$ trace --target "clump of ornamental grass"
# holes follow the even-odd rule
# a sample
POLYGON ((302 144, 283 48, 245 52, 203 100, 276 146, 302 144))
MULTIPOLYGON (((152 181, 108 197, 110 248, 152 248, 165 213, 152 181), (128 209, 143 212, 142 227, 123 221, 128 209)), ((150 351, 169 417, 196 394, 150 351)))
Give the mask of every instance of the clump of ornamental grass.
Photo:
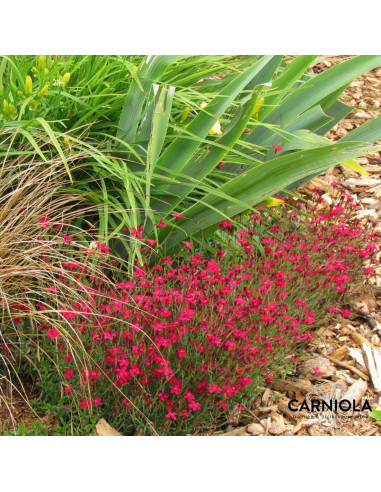
MULTIPOLYGON (((249 411, 261 388, 289 370, 292 363, 313 339, 318 328, 338 313, 344 317, 351 316, 346 299, 351 282, 374 274, 371 264, 378 247, 372 231, 361 227, 352 214, 357 204, 343 192, 338 202, 324 212, 317 211, 315 206, 299 206, 293 210, 283 206, 275 213, 259 206, 256 213, 236 218, 236 224, 226 220, 219 224, 220 243, 214 257, 205 257, 202 251, 195 251, 192 242, 184 241, 182 255, 162 257, 150 267, 150 257, 155 240, 137 235, 148 246, 143 246, 144 265, 136 265, 133 274, 112 286, 98 278, 89 278, 88 285, 92 310, 86 312, 79 303, 66 304, 66 315, 92 363, 82 366, 60 332, 51 324, 40 325, 41 343, 57 364, 64 380, 60 411, 60 418, 72 416, 79 406, 79 415, 84 419, 91 413, 94 419, 102 417, 124 434, 141 434, 180 435, 226 425, 237 411, 249 411)), ((74 273, 82 286, 86 281, 80 265, 74 261, 64 265, 64 271, 74 273)), ((94 255, 110 255, 110 249, 100 244, 94 255)), ((15 317, 21 314, 16 308, 11 312, 15 317)), ((74 290, 79 287, 70 281, 70 287, 74 290)))
MULTIPOLYGON (((45 341, 41 342, 46 336, 53 338, 59 335, 67 350, 75 355, 77 361, 81 360, 83 367, 90 364, 88 355, 78 329, 71 324, 67 309, 74 305, 88 312, 92 309, 90 304, 91 298, 87 286, 91 279, 99 278, 106 286, 109 281, 104 275, 101 256, 96 264, 90 257, 99 245, 94 239, 91 228, 87 228, 86 234, 75 225, 79 215, 91 211, 82 198, 74 194, 63 191, 67 181, 67 175, 61 159, 53 159, 47 162, 41 162, 28 150, 16 156, 5 155, 0 165, 0 334, 1 400, 11 409, 6 400, 6 392, 11 401, 14 390, 26 400, 31 388, 26 389, 21 374, 25 364, 36 379, 41 378, 41 361, 46 360, 51 368, 59 373, 60 368, 53 350, 45 351, 45 341), (80 283, 77 273, 73 273, 65 266, 75 264, 86 281, 86 285, 80 283), (51 330, 44 330, 42 326, 51 326, 51 330)), ((72 155, 67 161, 74 166, 77 157, 72 155)), ((82 389, 86 392, 90 390, 85 384, 82 389)), ((3 135, 5 139, 14 138, 10 135, 3 135)))

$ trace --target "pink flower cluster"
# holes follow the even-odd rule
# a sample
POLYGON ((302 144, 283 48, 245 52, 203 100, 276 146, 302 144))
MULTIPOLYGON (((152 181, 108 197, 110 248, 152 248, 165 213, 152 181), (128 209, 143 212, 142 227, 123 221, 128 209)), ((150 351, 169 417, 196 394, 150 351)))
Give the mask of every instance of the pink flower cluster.
MULTIPOLYGON (((89 385, 95 398, 83 398, 80 405, 83 409, 93 406, 115 417, 127 433, 147 421, 162 434, 188 431, 201 427, 212 420, 216 421, 237 407, 249 406, 258 393, 259 386, 270 383, 295 358, 295 354, 313 339, 315 329, 333 313, 350 316, 350 311, 340 302, 353 277, 364 274, 363 261, 372 259, 378 249, 375 237, 350 218, 350 201, 343 197, 342 204, 331 208, 326 214, 316 213, 308 220, 298 211, 303 220, 273 220, 262 206, 249 218, 242 218, 240 227, 227 219, 218 225, 225 237, 223 252, 217 244, 215 257, 207 258, 192 249, 192 243, 184 241, 185 247, 191 249, 185 258, 164 257, 154 266, 136 265, 133 275, 111 288, 94 277, 86 287, 89 299, 75 303, 63 311, 85 346, 94 365, 80 371, 56 329, 45 325, 47 344, 54 344, 57 350, 65 383, 65 399, 74 392, 84 397, 83 388, 89 385)), ((75 288, 87 274, 78 267, 75 288)), ((98 243, 98 254, 107 255, 110 248, 98 243)), ((77 268, 74 262, 63 266, 71 271, 77 268)), ((364 272, 370 275, 375 272, 369 266, 364 272)), ((143 233, 138 228, 135 235, 143 233)))

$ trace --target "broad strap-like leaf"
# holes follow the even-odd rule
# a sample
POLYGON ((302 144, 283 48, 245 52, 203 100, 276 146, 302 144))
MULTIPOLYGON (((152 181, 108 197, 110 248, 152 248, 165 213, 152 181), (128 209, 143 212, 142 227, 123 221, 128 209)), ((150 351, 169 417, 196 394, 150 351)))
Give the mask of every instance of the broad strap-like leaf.
MULTIPOLYGON (((365 123, 353 130, 345 136, 340 139, 339 142, 347 142, 351 141, 367 143, 372 143, 380 139, 381 139, 381 116, 380 116, 365 123)), ((306 177, 302 180, 299 180, 286 188, 289 190, 293 190, 309 181, 319 175, 319 173, 315 173, 306 177)), ((356 164, 351 160, 350 160, 341 164, 342 166, 347 167, 361 174, 365 174, 366 172, 357 162, 356 164)))
POLYGON ((307 129, 314 132, 323 126, 331 122, 333 118, 325 113, 322 109, 320 105, 317 105, 304 112, 295 119, 288 125, 284 128, 289 132, 293 132, 299 130, 307 129))
MULTIPOLYGON (((268 124, 272 124, 279 125, 283 128, 292 123, 295 118, 315 105, 325 100, 332 94, 351 82, 355 78, 381 64, 381 55, 359 55, 333 67, 328 70, 317 75, 294 90, 280 102, 279 106, 273 109, 263 121, 268 124)), ((271 138, 274 132, 264 126, 258 126, 248 135, 247 140, 254 143, 259 143, 263 146, 265 141, 271 145, 271 138)))
POLYGON ((261 115, 260 119, 263 120, 276 106, 286 95, 286 91, 290 89, 297 80, 301 77, 316 58, 316 55, 300 55, 293 60, 285 69, 280 77, 272 81, 272 86, 271 88, 274 94, 270 93, 265 98, 264 106, 261 111, 261 115))
POLYGON ((146 177, 146 195, 147 199, 149 201, 152 175, 163 147, 168 128, 169 119, 171 111, 175 88, 164 86, 159 91, 152 120, 152 131, 148 146, 146 177))
MULTIPOLYGON (((187 235, 193 235, 199 233, 203 229, 218 223, 222 218, 227 216, 232 217, 257 204, 278 191, 293 183, 297 179, 301 179, 314 173, 323 171, 333 166, 365 154, 373 148, 354 141, 349 143, 338 143, 315 149, 297 152, 280 157, 247 171, 215 190, 233 198, 234 202, 210 192, 202 200, 183 212, 184 218, 179 220, 178 224, 184 232, 178 229, 168 236, 167 249, 171 249, 175 244, 187 235)), ((162 234, 162 239, 170 233, 165 231, 162 234)))
MULTIPOLYGON (((272 58, 252 79, 245 88, 245 91, 249 90, 253 90, 256 86, 268 83, 270 82, 276 70, 283 58, 283 55, 277 55, 272 57, 272 58)), ((242 97, 246 96, 243 93, 242 97)))
POLYGON ((321 136, 307 130, 298 130, 289 135, 286 135, 281 139, 280 144, 283 151, 306 150, 329 145, 331 142, 328 138, 321 136))
POLYGON ((230 126, 226 129, 224 134, 214 143, 217 145, 211 145, 207 147, 199 158, 191 159, 184 167, 182 171, 182 175, 188 175, 193 181, 189 181, 184 178, 179 178, 183 183, 168 185, 165 190, 165 196, 162 201, 156 203, 155 209, 160 212, 169 213, 198 185, 194 180, 201 182, 211 173, 222 160, 224 156, 234 145, 239 138, 246 127, 247 123, 251 116, 257 100, 257 96, 254 91, 250 100, 238 107, 232 120, 230 126))
POLYGON ((381 139, 381 116, 368 121, 350 132, 339 140, 341 142, 355 141, 357 142, 372 143, 380 139, 381 139))
POLYGON ((334 126, 345 118, 353 109, 353 107, 347 105, 339 101, 336 102, 336 103, 327 109, 324 109, 325 114, 331 118, 331 120, 316 130, 316 134, 321 135, 326 135, 334 126))
POLYGON ((213 126, 221 117, 238 95, 247 85, 254 76, 268 63, 272 60, 273 56, 264 56, 245 71, 237 76, 216 95, 213 99, 193 120, 186 128, 187 133, 180 134, 166 150, 159 159, 158 164, 164 169, 169 169, 173 171, 181 171, 200 145, 200 140, 202 141, 206 137, 213 126), (188 134, 192 135, 196 138, 188 138, 188 134))
POLYGON ((152 85, 160 80, 165 72, 171 64, 181 60, 185 56, 175 55, 161 55, 148 57, 143 61, 137 72, 137 76, 140 82, 140 84, 133 80, 128 91, 122 111, 119 123, 119 128, 117 136, 129 143, 133 143, 135 141, 137 129, 139 124, 142 119, 142 109, 145 102, 151 94, 152 85))

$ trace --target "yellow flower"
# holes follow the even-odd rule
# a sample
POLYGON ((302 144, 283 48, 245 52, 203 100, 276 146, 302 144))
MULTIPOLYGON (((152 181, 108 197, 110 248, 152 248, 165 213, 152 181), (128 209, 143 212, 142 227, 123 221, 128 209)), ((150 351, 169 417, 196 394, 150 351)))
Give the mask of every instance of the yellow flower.
POLYGON ((32 94, 33 89, 32 85, 33 86, 32 78, 28 75, 27 74, 25 81, 25 85, 27 94, 30 95, 32 94))
POLYGON ((209 134, 213 135, 216 134, 220 135, 222 134, 221 125, 219 121, 217 121, 212 128, 209 133, 209 134))

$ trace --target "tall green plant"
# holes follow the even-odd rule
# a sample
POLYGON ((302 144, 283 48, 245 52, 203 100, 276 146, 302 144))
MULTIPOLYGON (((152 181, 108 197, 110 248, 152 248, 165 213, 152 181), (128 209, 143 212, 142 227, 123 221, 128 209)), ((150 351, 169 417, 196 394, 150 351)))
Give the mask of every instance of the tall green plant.
MULTIPOLYGON (((14 131, 17 139, 28 140, 33 150, 48 160, 52 147, 37 145, 43 134, 55 147, 73 180, 73 189, 86 195, 99 205, 99 229, 108 241, 118 238, 121 254, 140 258, 140 242, 135 231, 143 226, 145 235, 158 239, 166 251, 177 247, 178 241, 190 236, 196 241, 202 241, 215 230, 219 221, 256 206, 265 199, 287 188, 291 189, 336 164, 353 166, 353 159, 369 151, 369 144, 381 137, 381 118, 374 119, 335 145, 323 136, 352 109, 337 99, 354 78, 381 64, 381 56, 356 56, 318 75, 307 72, 316 57, 304 55, 291 60, 281 56, 169 56, 76 56, 48 57, 43 68, 38 57, 3 57, 0 66, 1 103, 8 102, 7 112, 2 111, 3 126, 14 131), (66 159, 74 150, 83 152, 83 167, 72 176, 66 159), (47 84, 48 88, 40 99, 38 95, 47 84), (182 214, 183 218, 175 218, 172 214, 182 214), (28 73, 32 79, 31 88, 28 73)), ((17 145, 13 145, 11 152, 18 154, 17 145)))
MULTIPOLYGON (((155 223, 145 213, 145 232, 149 235, 156 235, 167 251, 177 247, 179 241, 191 235, 196 241, 210 233, 223 218, 229 218, 258 204, 268 197, 287 188, 293 188, 336 164, 353 165, 353 159, 369 151, 369 146, 360 142, 372 142, 381 136, 381 118, 377 119, 360 134, 356 132, 336 145, 322 136, 350 111, 351 107, 345 105, 337 99, 353 79, 381 63, 381 56, 361 56, 355 57, 316 76, 306 72, 315 56, 299 56, 288 65, 278 56, 264 56, 254 60, 245 70, 226 78, 201 81, 194 98, 199 102, 206 99, 207 105, 192 111, 183 125, 178 113, 169 118, 158 117, 162 108, 147 88, 143 93, 135 82, 126 97, 124 108, 135 108, 129 113, 124 110, 120 123, 120 136, 124 135, 124 142, 135 149, 144 164, 134 166, 134 175, 149 184, 149 207, 146 196, 137 198, 142 207, 154 212, 155 223), (162 135, 153 166, 148 163, 146 148, 150 148, 158 131, 162 135), (154 224, 160 219, 169 226, 157 229, 154 224), (174 220, 173 213, 180 213, 184 217, 174 220), (135 100, 139 100, 140 114, 136 109, 135 100), (211 85, 213 92, 204 93, 211 85), (147 128, 152 128, 148 140, 147 128), (134 128, 133 135, 128 128, 134 128)), ((151 69, 171 63, 170 57, 159 57, 143 65, 141 70, 144 77, 151 69)))

